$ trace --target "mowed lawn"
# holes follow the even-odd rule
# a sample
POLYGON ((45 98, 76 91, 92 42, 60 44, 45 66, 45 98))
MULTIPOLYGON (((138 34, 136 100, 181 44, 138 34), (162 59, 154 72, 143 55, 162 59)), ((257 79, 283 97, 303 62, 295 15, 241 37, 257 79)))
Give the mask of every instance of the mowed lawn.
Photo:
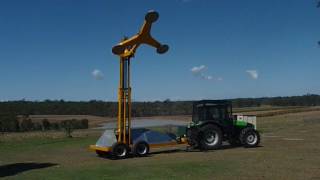
POLYGON ((204 152, 185 152, 184 148, 172 149, 164 151, 158 150, 152 152, 149 157, 139 158, 131 158, 123 160, 111 160, 97 157, 95 153, 88 150, 88 146, 95 143, 100 134, 98 130, 75 131, 75 138, 64 138, 63 134, 51 133, 27 136, 26 133, 16 134, 6 138, 2 137, 0 144, 0 178, 7 179, 320 179, 320 111, 313 111, 258 118, 258 128, 262 133, 261 147, 249 149, 240 147, 232 148, 226 145, 220 150, 204 152))

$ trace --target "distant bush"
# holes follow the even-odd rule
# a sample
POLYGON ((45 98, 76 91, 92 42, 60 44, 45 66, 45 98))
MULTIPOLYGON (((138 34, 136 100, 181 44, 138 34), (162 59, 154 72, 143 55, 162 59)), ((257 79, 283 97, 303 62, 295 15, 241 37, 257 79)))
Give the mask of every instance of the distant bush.
POLYGON ((89 128, 88 119, 82 119, 81 121, 80 119, 81 125, 82 128, 80 129, 88 129, 89 128))
POLYGON ((46 119, 43 119, 42 122, 42 129, 43 131, 50 130, 51 126, 50 122, 46 119))
POLYGON ((70 120, 67 120, 61 121, 60 126, 61 124, 61 127, 65 130, 67 138, 68 137, 72 137, 72 134, 71 134, 75 128, 78 123, 76 123, 78 122, 74 119, 70 120))
POLYGON ((33 122, 33 129, 31 130, 37 131, 41 131, 43 128, 41 123, 37 122, 33 122))
POLYGON ((9 132, 16 132, 23 131, 21 132, 34 131, 39 131, 56 130, 60 130, 62 129, 68 131, 68 134, 72 132, 75 129, 88 129, 88 121, 87 119, 83 119, 79 120, 78 119, 66 120, 58 122, 51 122, 51 123, 46 119, 42 119, 42 121, 40 122, 34 122, 27 116, 23 116, 19 123, 18 119, 16 115, 0 115, 0 133, 9 132))
POLYGON ((0 128, 1 132, 18 132, 20 129, 18 120, 16 115, 12 114, 1 114, 0 117, 0 128))
POLYGON ((22 120, 20 124, 20 131, 32 131, 33 129, 33 125, 34 125, 31 119, 29 118, 26 118, 22 119, 22 120))
POLYGON ((60 124, 57 122, 53 123, 51 123, 50 128, 50 129, 55 130, 60 130, 60 124))

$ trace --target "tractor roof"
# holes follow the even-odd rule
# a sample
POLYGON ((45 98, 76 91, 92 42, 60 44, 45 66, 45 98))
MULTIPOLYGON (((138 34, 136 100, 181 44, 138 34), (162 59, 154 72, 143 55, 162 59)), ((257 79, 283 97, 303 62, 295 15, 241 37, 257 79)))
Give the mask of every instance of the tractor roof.
POLYGON ((196 101, 192 104, 197 105, 203 105, 208 106, 223 105, 231 105, 232 103, 231 101, 225 100, 199 100, 201 101, 196 101))

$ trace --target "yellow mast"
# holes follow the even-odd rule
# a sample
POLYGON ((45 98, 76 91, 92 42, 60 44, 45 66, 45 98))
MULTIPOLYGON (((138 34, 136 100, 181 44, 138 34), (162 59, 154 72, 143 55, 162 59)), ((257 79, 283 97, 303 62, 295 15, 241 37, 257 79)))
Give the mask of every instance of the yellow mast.
POLYGON ((154 22, 158 19, 159 15, 156 11, 150 11, 146 14, 144 23, 138 34, 128 39, 125 39, 117 45, 112 48, 112 52, 120 57, 120 78, 118 94, 118 108, 117 135, 117 142, 129 145, 131 145, 131 97, 130 74, 130 59, 134 56, 137 49, 141 44, 147 44, 156 48, 158 53, 161 54, 165 53, 170 48, 166 45, 162 45, 152 37, 150 33, 152 24, 154 22))

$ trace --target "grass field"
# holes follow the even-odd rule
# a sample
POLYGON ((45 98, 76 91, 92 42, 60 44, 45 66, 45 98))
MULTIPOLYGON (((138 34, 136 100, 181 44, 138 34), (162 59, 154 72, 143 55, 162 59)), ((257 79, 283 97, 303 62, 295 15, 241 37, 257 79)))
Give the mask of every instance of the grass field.
MULTIPOLYGON (((74 138, 64 138, 63 132, 49 132, 17 133, 2 135, 0 142, 0 178, 9 179, 320 179, 320 110, 301 112, 262 117, 258 117, 258 128, 262 133, 261 147, 250 149, 240 147, 232 148, 227 145, 221 150, 202 152, 185 152, 183 148, 154 150, 149 157, 139 158, 131 158, 124 160, 111 160, 97 157, 95 153, 88 151, 88 145, 95 143, 101 132, 97 130, 87 130, 75 131, 74 138)), ((185 118, 190 121, 190 117, 168 117, 181 120, 185 118)))

